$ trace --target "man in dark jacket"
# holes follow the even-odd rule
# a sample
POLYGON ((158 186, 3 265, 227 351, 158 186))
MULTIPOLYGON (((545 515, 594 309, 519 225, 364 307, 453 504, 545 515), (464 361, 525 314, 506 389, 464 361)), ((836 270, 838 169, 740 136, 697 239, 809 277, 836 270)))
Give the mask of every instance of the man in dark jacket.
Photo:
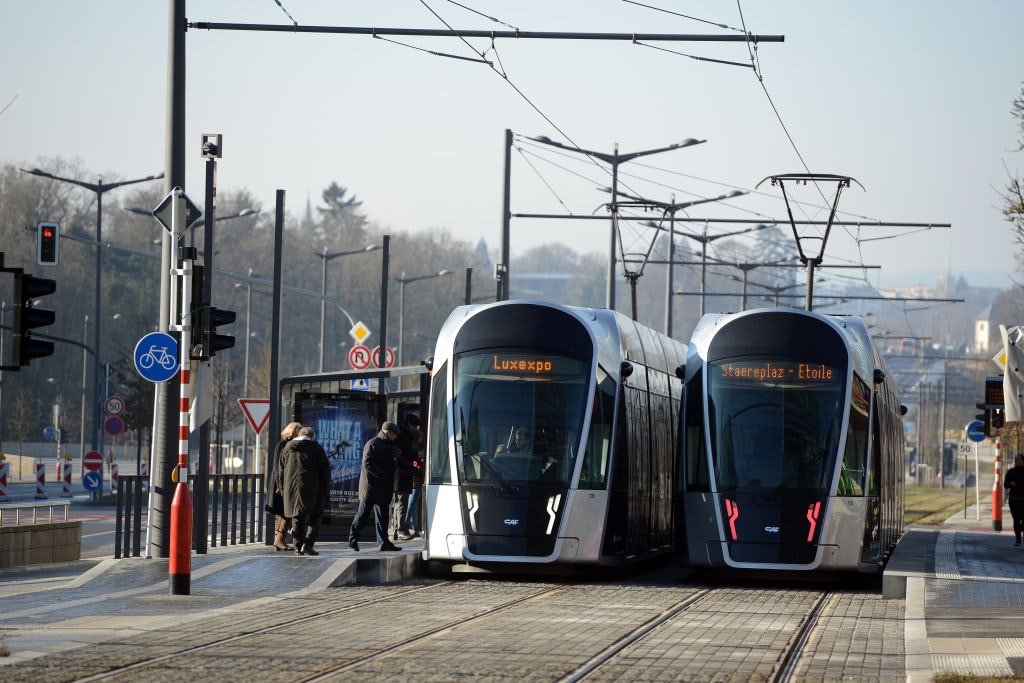
POLYGON ((392 543, 388 537, 388 511, 394 488, 394 479, 396 468, 400 466, 396 442, 400 431, 398 425, 392 422, 385 422, 382 426, 380 432, 364 446, 359 483, 359 505, 350 529, 348 546, 353 550, 358 551, 359 534, 368 511, 372 510, 377 541, 381 551, 396 551, 401 549, 392 543))
POLYGON ((296 438, 288 442, 281 454, 281 477, 284 514, 293 518, 292 534, 294 538, 296 554, 317 556, 314 545, 318 538, 325 502, 328 498, 331 474, 329 461, 323 447, 315 441, 315 431, 310 427, 301 427, 296 438))
POLYGON ((409 540, 413 538, 406 523, 409 499, 413 489, 415 469, 414 463, 417 458, 416 452, 413 444, 415 431, 419 428, 420 422, 419 417, 414 413, 410 412, 406 415, 397 440, 398 458, 409 466, 396 468, 394 483, 394 498, 392 506, 393 540, 409 540))
POLYGON ((1018 453, 1015 457, 1015 466, 1007 470, 1004 480, 1004 486, 1007 490, 1009 507, 1013 521, 1015 540, 1015 545, 1020 546, 1022 542, 1022 534, 1024 534, 1024 454, 1018 453))

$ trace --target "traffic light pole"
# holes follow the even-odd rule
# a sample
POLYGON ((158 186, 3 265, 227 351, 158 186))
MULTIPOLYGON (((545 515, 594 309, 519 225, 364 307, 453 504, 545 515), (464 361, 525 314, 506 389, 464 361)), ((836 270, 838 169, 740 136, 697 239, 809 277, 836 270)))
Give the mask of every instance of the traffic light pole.
POLYGON ((182 190, 175 188, 172 210, 172 224, 178 237, 179 251, 188 251, 183 255, 181 267, 174 270, 180 286, 175 289, 180 292, 180 324, 176 328, 180 333, 179 355, 180 359, 180 390, 178 448, 178 464, 172 479, 177 483, 171 506, 170 532, 169 577, 169 593, 175 595, 190 595, 192 523, 193 508, 188 484, 189 460, 189 414, 191 394, 190 376, 191 364, 191 336, 192 262, 195 257, 195 248, 181 249, 180 244, 184 223, 184 203, 182 190))

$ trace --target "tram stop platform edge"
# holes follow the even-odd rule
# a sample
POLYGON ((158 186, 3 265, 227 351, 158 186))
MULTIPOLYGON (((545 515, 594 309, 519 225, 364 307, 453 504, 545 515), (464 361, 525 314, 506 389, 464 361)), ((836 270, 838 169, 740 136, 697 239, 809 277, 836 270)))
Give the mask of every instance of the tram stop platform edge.
POLYGON ((883 573, 883 597, 906 600, 904 630, 907 680, 914 683, 933 680, 936 674, 956 674, 964 676, 1024 678, 1024 546, 1015 545, 1012 519, 1004 503, 1001 530, 996 531, 991 516, 991 502, 982 501, 947 519, 941 527, 909 527, 899 542, 883 573))

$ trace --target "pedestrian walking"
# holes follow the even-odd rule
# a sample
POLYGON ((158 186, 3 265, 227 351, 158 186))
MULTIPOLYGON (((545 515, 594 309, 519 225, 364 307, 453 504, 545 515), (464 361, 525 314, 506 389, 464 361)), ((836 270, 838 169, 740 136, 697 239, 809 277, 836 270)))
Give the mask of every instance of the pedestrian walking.
POLYGON ((281 483, 283 471, 280 457, 283 450, 290 440, 296 437, 302 425, 297 422, 291 422, 281 431, 281 439, 275 449, 272 461, 272 469, 274 480, 274 490, 272 496, 272 501, 268 511, 277 516, 274 545, 276 551, 291 551, 295 548, 288 544, 286 537, 292 526, 292 519, 284 513, 282 487, 281 483))
POLYGON ((1013 521, 1013 527, 1015 538, 1015 545, 1019 547, 1022 543, 1022 533, 1024 533, 1024 454, 1017 453, 1014 462, 1014 466, 1007 471, 1004 479, 1004 483, 1007 493, 1009 507, 1013 521))
POLYGON ((285 514, 293 518, 292 534, 295 540, 295 551, 297 555, 320 555, 313 547, 318 539, 323 511, 328 499, 331 473, 329 461, 323 447, 315 441, 315 431, 310 427, 304 426, 299 429, 297 437, 288 442, 281 454, 283 468, 282 489, 285 514))
POLYGON ((364 446, 359 483, 359 504, 349 532, 348 547, 355 551, 359 550, 359 535, 367 514, 372 513, 376 538, 380 551, 396 551, 402 549, 392 543, 388 536, 388 508, 393 496, 395 471, 400 465, 396 444, 400 431, 398 425, 389 421, 382 425, 379 433, 364 446))

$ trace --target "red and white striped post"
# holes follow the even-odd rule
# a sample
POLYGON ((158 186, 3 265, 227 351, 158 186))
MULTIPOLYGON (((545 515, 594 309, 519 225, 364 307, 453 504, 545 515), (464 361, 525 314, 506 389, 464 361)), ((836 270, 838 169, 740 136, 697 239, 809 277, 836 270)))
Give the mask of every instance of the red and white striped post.
MULTIPOLYGON (((191 393, 190 376, 190 356, 192 288, 191 283, 193 250, 182 261, 182 267, 176 271, 179 278, 181 296, 180 307, 180 341, 178 347, 180 362, 179 456, 178 466, 172 477, 177 483, 171 506, 169 550, 169 592, 174 595, 190 595, 192 519, 192 504, 188 486, 189 460, 189 413, 191 393)), ((184 204, 181 189, 175 188, 175 197, 172 204, 172 224, 176 229, 184 224, 184 204)), ((175 231, 179 235, 184 233, 184 229, 175 231)))
POLYGON ((118 487, 118 464, 115 460, 111 464, 111 470, 110 485, 111 493, 113 494, 117 493, 118 487))
POLYGON ((70 498, 72 497, 71 483, 72 473, 72 465, 71 460, 65 458, 62 473, 62 492, 61 497, 70 498))
POLYGON ((992 529, 997 532, 1002 530, 1002 514, 1003 502, 1002 493, 1003 483, 1001 478, 1000 455, 1000 448, 1001 444, 1000 437, 996 436, 995 441, 994 470, 994 481, 992 489, 992 529))
POLYGON ((35 499, 46 499, 47 497, 45 490, 45 465, 40 462, 35 463, 36 475, 36 488, 35 499))

